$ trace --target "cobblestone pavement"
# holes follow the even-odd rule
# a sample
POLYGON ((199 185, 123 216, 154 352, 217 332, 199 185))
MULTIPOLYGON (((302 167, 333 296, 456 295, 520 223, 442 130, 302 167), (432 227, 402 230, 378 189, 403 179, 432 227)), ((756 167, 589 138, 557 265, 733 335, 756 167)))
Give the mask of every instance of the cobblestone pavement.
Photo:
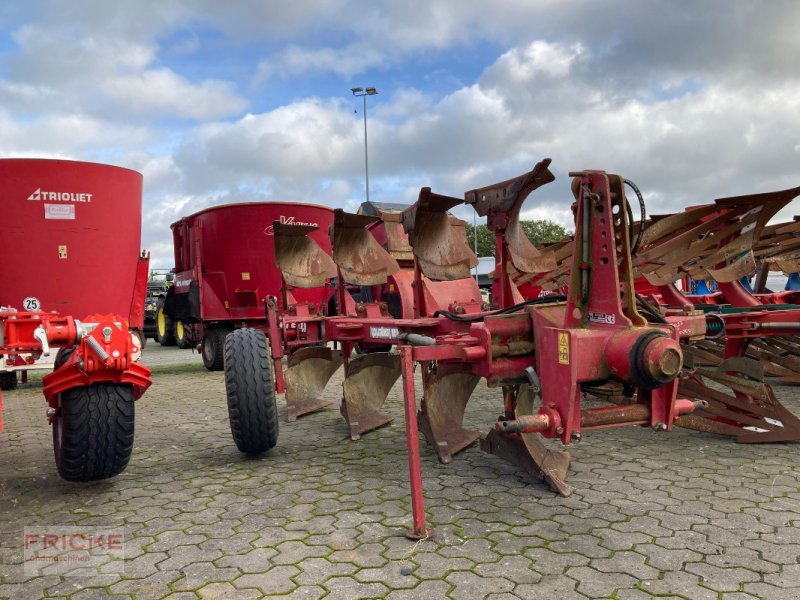
MULTIPOLYGON (((635 427, 591 433, 574 449, 570 480, 577 492, 567 500, 554 495, 547 487, 495 457, 470 447, 449 465, 439 465, 423 445, 423 471, 428 515, 437 532, 435 539, 412 543, 399 534, 411 522, 399 386, 390 395, 390 408, 398 418, 393 425, 351 443, 335 406, 291 424, 281 423, 279 446, 261 459, 246 458, 236 451, 229 432, 222 374, 206 372, 195 353, 150 345, 144 360, 154 368, 154 385, 137 405, 135 449, 128 470, 113 480, 86 485, 65 483, 56 475, 41 389, 34 383, 5 394, 5 429, 0 435, 0 598, 260 598, 453 598, 532 599, 609 598, 636 600, 654 597, 699 599, 800 598, 800 463, 797 445, 739 446, 726 439, 680 430, 666 435, 635 427), (125 527, 127 560, 122 574, 95 578, 23 575, 22 528, 36 525, 125 527)), ((478 389, 467 411, 467 423, 486 429, 502 404, 497 390, 478 389)), ((799 390, 780 386, 777 393, 792 411, 800 412, 799 390)), ((331 400, 337 401, 336 380, 329 387, 331 400)))

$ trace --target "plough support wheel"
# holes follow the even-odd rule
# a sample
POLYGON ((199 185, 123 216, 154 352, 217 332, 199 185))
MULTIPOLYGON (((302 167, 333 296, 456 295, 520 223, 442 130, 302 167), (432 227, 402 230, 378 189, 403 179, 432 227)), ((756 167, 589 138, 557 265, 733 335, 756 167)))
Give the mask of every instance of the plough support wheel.
POLYGON ((321 398, 322 394, 329 380, 342 364, 342 356, 340 351, 320 346, 314 346, 300 349, 292 353, 288 360, 287 370, 285 374, 286 384, 286 393, 287 415, 289 423, 296 420, 300 416, 317 411, 332 403, 321 398))
POLYGON ((380 409, 392 387, 401 374, 400 355, 387 353, 373 353, 354 357, 350 360, 347 375, 343 383, 343 397, 340 410, 348 425, 351 439, 358 440, 363 433, 382 427, 392 421, 394 417, 380 409))
POLYGON ((476 430, 468 430, 463 427, 463 419, 466 405, 480 378, 472 374, 468 366, 457 364, 440 364, 434 369, 427 366, 422 371, 424 392, 421 408, 418 414, 419 425, 427 440, 434 448, 441 463, 450 463, 453 455, 474 443, 480 438, 480 432, 476 430))

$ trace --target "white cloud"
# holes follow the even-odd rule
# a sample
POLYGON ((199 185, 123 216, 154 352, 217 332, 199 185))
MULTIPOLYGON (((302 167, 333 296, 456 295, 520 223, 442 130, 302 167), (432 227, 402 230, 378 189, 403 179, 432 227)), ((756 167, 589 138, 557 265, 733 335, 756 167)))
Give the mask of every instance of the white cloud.
POLYGON ((217 118, 240 113, 247 105, 246 101, 234 93, 232 83, 205 79, 199 84, 192 84, 170 70, 164 69, 155 69, 132 75, 118 76, 100 84, 100 88, 111 102, 125 110, 128 114, 145 113, 160 115, 172 115, 199 120, 217 118))
POLYGON ((329 72, 334 73, 346 79, 361 74, 374 67, 388 66, 388 59, 387 55, 365 44, 350 44, 340 49, 336 48, 309 49, 294 45, 290 45, 275 56, 260 62, 256 70, 255 82, 262 82, 274 74, 284 78, 288 78, 310 72, 329 72))

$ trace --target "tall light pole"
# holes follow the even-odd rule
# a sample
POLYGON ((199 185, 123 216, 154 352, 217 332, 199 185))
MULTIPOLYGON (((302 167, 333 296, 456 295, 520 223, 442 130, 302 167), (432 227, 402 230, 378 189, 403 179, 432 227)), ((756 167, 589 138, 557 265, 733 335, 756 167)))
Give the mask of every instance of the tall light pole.
POLYGON ((367 107, 366 100, 367 96, 376 95, 378 92, 375 87, 370 87, 362 88, 360 87, 350 88, 354 96, 363 98, 364 135, 365 159, 365 174, 366 196, 366 201, 369 202, 369 180, 368 157, 367 117, 367 107))

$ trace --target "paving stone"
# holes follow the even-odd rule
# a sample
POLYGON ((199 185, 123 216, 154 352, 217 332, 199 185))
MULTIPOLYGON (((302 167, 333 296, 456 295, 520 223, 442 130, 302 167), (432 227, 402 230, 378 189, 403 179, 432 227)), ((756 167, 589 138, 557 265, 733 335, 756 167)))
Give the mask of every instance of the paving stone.
POLYGON ((578 592, 577 589, 578 582, 570 577, 562 575, 545 575, 537 584, 521 584, 516 586, 513 593, 518 597, 524 599, 536 599, 581 600, 585 600, 590 597, 578 592))
POLYGON ((309 546, 302 542, 298 541, 287 541, 280 544, 275 547, 276 553, 272 560, 273 564, 296 564, 309 557, 320 557, 329 553, 328 549, 321 546, 309 546))
POLYGON ((350 577, 335 577, 327 580, 324 586, 330 593, 324 598, 332 600, 350 600, 354 598, 377 598, 385 596, 389 591, 388 587, 380 583, 364 583, 350 577))
POLYGON ((299 573, 298 567, 287 565, 276 566, 261 573, 251 574, 246 574, 232 581, 233 585, 238 589, 256 588, 260 590, 265 594, 270 595, 285 594, 290 592, 298 586, 292 579, 299 573))
POLYGON ((734 591, 738 591, 741 583, 760 581, 762 576, 751 570, 740 568, 734 568, 730 569, 717 567, 706 563, 686 563, 685 571, 699 575, 704 586, 708 587, 719 592, 734 591))
POLYGON ((387 600, 413 600, 445 598, 452 587, 449 583, 441 580, 430 581, 420 581, 417 586, 411 589, 407 589, 393 590, 386 596, 387 600))
POLYGON ((172 588, 178 591, 193 590, 212 582, 226 582, 237 578, 242 573, 236 568, 219 568, 209 562, 195 562, 181 569, 181 573, 183 577, 172 583, 172 588))
POLYGON ((450 592, 449 596, 455 600, 478 598, 482 598, 494 593, 510 592, 514 587, 514 583, 507 579, 500 577, 482 577, 471 572, 465 571, 455 571, 446 576, 446 580, 456 587, 450 592))
POLYGON ((342 575, 351 575, 359 570, 358 566, 348 563, 342 562, 334 563, 324 558, 308 558, 295 565, 301 571, 294 579, 297 583, 311 585, 309 584, 323 583, 330 577, 342 575))
POLYGON ((163 571, 141 579, 127 579, 109 586, 109 590, 114 593, 129 594, 135 594, 137 600, 152 600, 160 598, 169 592, 169 584, 182 576, 182 574, 176 571, 163 571))
POLYGON ((541 575, 533 569, 533 562, 528 558, 521 556, 505 556, 496 563, 485 563, 479 564, 475 567, 474 572, 483 577, 504 577, 513 578, 514 583, 535 583, 541 579, 541 575))
POLYGON ((245 600, 251 599, 255 600, 263 596, 260 592, 254 589, 237 589, 232 584, 225 582, 216 582, 205 585, 196 591, 203 600, 226 600, 234 598, 245 600))
POLYGON ((589 564, 591 558, 575 553, 558 553, 546 548, 534 548, 526 551, 526 556, 532 560, 533 569, 537 572, 543 575, 555 575, 564 573, 569 567, 589 564))
POLYGON ((636 578, 626 574, 614 572, 603 572, 593 567, 571 567, 565 572, 568 576, 578 581, 577 591, 586 595, 592 598, 600 598, 612 595, 615 591, 619 589, 633 586, 636 581, 636 578))
POLYGON ((759 598, 771 600, 797 600, 800 596, 800 585, 796 586, 780 587, 766 583, 758 582, 753 583, 745 583, 743 588, 746 592, 750 593, 759 598))

